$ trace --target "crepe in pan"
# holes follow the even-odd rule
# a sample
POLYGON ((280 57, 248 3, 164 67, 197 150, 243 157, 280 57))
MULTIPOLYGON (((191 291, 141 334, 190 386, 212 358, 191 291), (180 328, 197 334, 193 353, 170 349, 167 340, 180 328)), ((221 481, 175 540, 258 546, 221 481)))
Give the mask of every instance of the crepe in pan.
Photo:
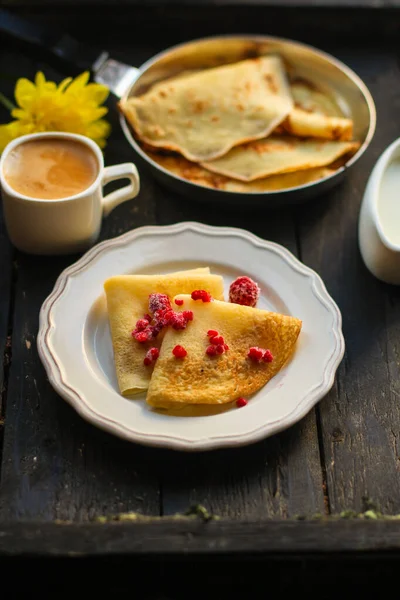
POLYGON ((232 303, 215 301, 208 303, 192 300, 190 296, 180 295, 184 302, 181 310, 193 310, 194 317, 185 330, 179 332, 169 328, 163 339, 159 357, 154 368, 147 395, 147 403, 153 407, 167 409, 190 404, 198 404, 215 405, 228 403, 240 397, 247 397, 260 389, 280 370, 292 354, 303 323, 296 318, 232 303), (209 343, 207 333, 209 329, 216 329, 229 346, 229 351, 217 356, 208 356, 205 351, 209 343), (257 346, 271 351, 275 360, 269 363, 256 363, 247 357, 248 351, 251 346, 257 346), (182 359, 175 358, 171 351, 175 345, 181 345, 187 350, 187 356, 182 359))
POLYGON ((293 102, 282 61, 278 56, 266 56, 208 69, 156 84, 144 95, 130 98, 120 103, 121 109, 141 140, 153 146, 179 152, 188 159, 195 162, 213 159, 226 153, 234 146, 269 135, 275 128, 292 110, 293 102))
POLYGON ((191 162, 179 155, 167 155, 159 153, 150 152, 147 150, 149 157, 161 166, 172 173, 193 183, 207 187, 226 191, 244 193, 258 193, 288 189, 316 181, 333 174, 336 169, 329 167, 319 167, 278 175, 274 175, 249 182, 244 182, 211 172, 196 163, 191 162))
POLYGON ((359 142, 336 141, 330 140, 302 139, 291 136, 271 136, 262 140, 255 141, 233 149, 224 156, 211 161, 201 163, 203 167, 211 171, 242 181, 252 181, 273 175, 326 166, 346 154, 355 152, 359 147, 359 142))
MULTIPOLYGON (((223 277, 209 274, 209 268, 194 270, 184 271, 163 275, 124 275, 111 277, 104 283, 114 356, 114 361, 119 388, 122 395, 129 396, 147 389, 151 375, 151 367, 143 364, 144 357, 150 345, 137 342, 131 335, 137 321, 149 312, 148 307, 148 298, 150 294, 157 292, 166 294, 172 298, 179 293, 190 293, 195 289, 207 289, 216 299, 223 299, 223 277)), ((151 342, 151 346, 160 347, 163 331, 151 342)))
POLYGON ((353 120, 344 117, 338 105, 330 95, 309 81, 298 79, 291 82, 291 92, 294 102, 294 107, 288 116, 281 124, 281 130, 299 137, 313 137, 327 139, 347 141, 352 139, 353 135, 353 120))

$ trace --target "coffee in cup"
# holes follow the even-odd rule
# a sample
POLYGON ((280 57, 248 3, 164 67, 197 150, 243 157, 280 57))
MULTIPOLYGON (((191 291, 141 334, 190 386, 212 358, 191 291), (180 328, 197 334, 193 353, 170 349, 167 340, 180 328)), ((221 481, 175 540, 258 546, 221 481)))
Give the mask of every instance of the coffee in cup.
POLYGON ((64 198, 78 194, 90 187, 97 177, 99 166, 95 155, 88 146, 77 141, 69 139, 59 139, 43 138, 31 140, 16 146, 8 155, 3 168, 3 172, 5 179, 12 189, 25 196, 47 200, 64 198))
POLYGON ((0 158, 0 181, 5 221, 9 238, 16 248, 24 252, 41 255, 75 253, 88 249, 98 238, 103 217, 107 216, 117 205, 133 198, 138 194, 140 187, 139 175, 134 164, 126 163, 105 167, 102 153, 96 143, 85 136, 61 132, 48 132, 23 136, 7 144, 0 158), (108 182, 128 178, 129 184, 104 195, 103 188, 108 182))

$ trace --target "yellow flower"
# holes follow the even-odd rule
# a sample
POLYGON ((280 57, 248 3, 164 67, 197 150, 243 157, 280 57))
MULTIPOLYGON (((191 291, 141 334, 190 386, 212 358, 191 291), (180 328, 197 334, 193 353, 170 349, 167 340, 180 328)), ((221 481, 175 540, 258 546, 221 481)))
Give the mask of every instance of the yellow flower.
POLYGON ((22 135, 39 132, 52 131, 63 131, 84 135, 92 139, 103 149, 111 130, 109 123, 103 118, 109 109, 100 105, 107 99, 109 91, 107 87, 99 84, 89 83, 89 72, 84 72, 75 79, 67 78, 57 86, 55 82, 47 81, 43 73, 37 72, 34 83, 25 78, 18 79, 15 89, 15 98, 17 106, 10 113, 15 120, 5 125, 0 125, 0 153, 10 141, 22 135))

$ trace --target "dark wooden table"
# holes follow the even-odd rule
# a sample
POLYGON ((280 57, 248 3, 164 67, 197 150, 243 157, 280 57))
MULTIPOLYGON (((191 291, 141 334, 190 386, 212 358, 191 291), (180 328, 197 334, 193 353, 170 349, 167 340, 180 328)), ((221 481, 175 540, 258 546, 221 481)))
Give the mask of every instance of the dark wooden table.
MULTIPOLYGON (((374 96, 378 113, 377 132, 369 150, 336 190, 298 208, 243 210, 202 205, 176 196, 158 185, 145 171, 141 171, 142 188, 138 198, 117 208, 103 223, 101 239, 111 238, 141 225, 174 223, 185 220, 243 227, 266 239, 281 243, 321 275, 342 312, 346 351, 332 391, 300 423, 289 430, 247 448, 192 454, 147 448, 119 440, 87 424, 52 390, 38 357, 36 343, 39 310, 61 271, 79 257, 37 258, 21 254, 10 247, 4 226, 0 221, 0 352, 2 356, 0 432, 1 481, 0 486, 0 557, 6 566, 19 561, 36 569, 40 558, 55 556, 50 571, 54 576, 72 553, 86 556, 86 562, 70 559, 76 572, 89 573, 100 589, 106 589, 116 569, 129 564, 129 569, 119 570, 117 589, 132 585, 132 573, 156 573, 148 581, 148 594, 160 592, 162 580, 170 597, 188 597, 183 588, 174 584, 177 565, 196 581, 194 596, 203 592, 207 573, 214 585, 228 591, 228 578, 237 590, 252 591, 258 566, 287 592, 310 579, 318 586, 328 577, 332 594, 356 579, 358 591, 370 589, 375 577, 390 579, 400 548, 399 521, 336 518, 343 511, 363 512, 372 503, 385 515, 400 514, 400 289, 381 284, 368 273, 361 260, 357 244, 357 223, 360 203, 368 175, 381 151, 400 134, 399 9, 354 9, 170 6, 130 7, 124 4, 118 11, 115 7, 82 8, 44 7, 18 11, 48 26, 61 27, 77 38, 109 50, 113 57, 138 66, 158 51, 177 42, 216 33, 241 32, 282 35, 316 45, 343 60, 363 78, 374 96), (165 518, 136 525, 128 523, 90 524, 97 517, 132 512, 165 518), (202 518, 176 521, 167 518, 198 504, 225 519, 204 523, 202 518), (71 525, 56 525, 54 521, 71 521, 71 525)), ((32 77, 39 68, 57 80, 66 75, 8 41, 0 49, 0 91, 10 97, 17 77, 32 77)), ((106 164, 133 160, 132 152, 119 128, 114 99, 108 100, 113 131, 105 153, 106 164)), ((7 112, 2 108, 1 121, 7 121, 7 112)), ((33 584, 18 578, 21 587, 33 584)), ((73 585, 66 577, 63 590, 73 585)))

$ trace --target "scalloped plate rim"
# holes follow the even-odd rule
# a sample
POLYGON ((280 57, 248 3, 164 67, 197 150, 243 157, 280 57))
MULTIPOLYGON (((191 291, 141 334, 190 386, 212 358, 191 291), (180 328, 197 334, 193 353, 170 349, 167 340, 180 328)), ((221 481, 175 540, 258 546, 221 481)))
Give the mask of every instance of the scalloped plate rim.
POLYGON ((37 337, 38 352, 50 383, 57 393, 72 406, 81 417, 100 428, 123 439, 149 446, 188 451, 201 451, 227 447, 236 447, 254 443, 290 427, 300 420, 327 394, 334 384, 336 371, 344 356, 345 346, 342 330, 342 318, 338 306, 329 294, 321 277, 313 270, 301 262, 286 248, 275 242, 268 241, 241 228, 212 226, 192 221, 188 221, 169 225, 154 225, 142 226, 118 236, 98 243, 75 262, 62 271, 58 277, 51 292, 42 304, 39 316, 39 329, 37 337), (294 270, 310 279, 312 293, 332 315, 335 346, 325 364, 323 380, 311 389, 297 404, 294 410, 282 418, 251 431, 237 435, 215 436, 194 441, 169 435, 146 435, 96 412, 78 392, 64 381, 54 351, 47 339, 55 325, 51 317, 52 309, 59 298, 65 293, 69 277, 91 267, 96 258, 114 246, 125 246, 144 236, 180 233, 188 231, 210 236, 228 236, 239 237, 248 241, 251 245, 270 250, 277 254, 294 270))

